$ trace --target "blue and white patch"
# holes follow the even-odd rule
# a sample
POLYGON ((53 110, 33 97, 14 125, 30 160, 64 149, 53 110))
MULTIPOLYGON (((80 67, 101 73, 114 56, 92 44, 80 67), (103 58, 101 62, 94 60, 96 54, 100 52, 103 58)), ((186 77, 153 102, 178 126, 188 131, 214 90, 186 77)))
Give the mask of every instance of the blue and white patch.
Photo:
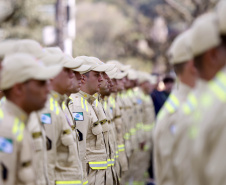
POLYGON ((73 112, 73 117, 75 121, 83 121, 84 119, 83 112, 73 112))
POLYGON ((175 125, 171 125, 170 128, 171 133, 172 133, 174 136, 177 130, 177 127, 175 125))
POLYGON ((112 115, 113 112, 113 107, 110 107, 110 111, 112 115))
POLYGON ((51 114, 49 113, 43 113, 41 116, 41 122, 44 124, 51 124, 52 122, 51 118, 51 114))
POLYGON ((141 105, 142 104, 142 100, 138 98, 137 99, 137 104, 141 105))
POLYGON ((12 153, 13 151, 13 143, 12 139, 6 138, 4 137, 0 137, 0 152, 7 153, 12 153))

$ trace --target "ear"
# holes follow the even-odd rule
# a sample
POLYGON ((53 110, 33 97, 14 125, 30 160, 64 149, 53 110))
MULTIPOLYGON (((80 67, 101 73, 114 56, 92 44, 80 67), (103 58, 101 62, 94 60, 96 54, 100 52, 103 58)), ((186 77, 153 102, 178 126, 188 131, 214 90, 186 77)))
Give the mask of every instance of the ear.
POLYGON ((186 66, 192 74, 193 74, 197 75, 198 73, 198 71, 196 67, 195 68, 194 60, 191 60, 187 62, 186 66))
POLYGON ((25 90, 25 85, 21 83, 17 83, 19 84, 15 84, 12 88, 12 92, 16 97, 20 97, 24 94, 25 90))
POLYGON ((87 76, 83 75, 82 73, 81 76, 81 83, 84 84, 85 84, 85 83, 87 80, 87 76))
POLYGON ((207 57, 209 59, 207 60, 209 65, 211 66, 215 66, 218 59, 218 53, 216 48, 212 48, 214 49, 210 49, 207 53, 207 57))

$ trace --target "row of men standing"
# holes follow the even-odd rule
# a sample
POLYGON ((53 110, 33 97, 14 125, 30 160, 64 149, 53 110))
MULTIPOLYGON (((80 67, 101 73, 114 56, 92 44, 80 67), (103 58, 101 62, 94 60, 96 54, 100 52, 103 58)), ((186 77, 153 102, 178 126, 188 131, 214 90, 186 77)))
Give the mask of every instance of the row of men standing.
POLYGON ((144 174, 148 167, 152 145, 152 131, 154 127, 154 109, 149 93, 154 80, 149 74, 135 70, 116 61, 111 61, 104 63, 95 57, 81 56, 74 58, 65 54, 58 47, 42 48, 38 42, 28 39, 24 40, 11 40, 0 43, 0 53, 2 60, 0 87, 3 93, 0 111, 0 185, 53 185, 57 184, 66 185, 112 185, 132 183, 137 185, 144 184, 144 174))
POLYGON ((221 0, 216 6, 214 10, 201 16, 196 19, 188 30, 180 34, 173 42, 169 50, 169 58, 174 67, 179 80, 178 86, 174 89, 158 115, 154 135, 154 154, 156 181, 157 185, 201 185, 205 184, 212 185, 221 185, 226 184, 226 169, 225 148, 226 126, 225 122, 226 78, 226 72, 225 67, 226 63, 226 0, 221 0))

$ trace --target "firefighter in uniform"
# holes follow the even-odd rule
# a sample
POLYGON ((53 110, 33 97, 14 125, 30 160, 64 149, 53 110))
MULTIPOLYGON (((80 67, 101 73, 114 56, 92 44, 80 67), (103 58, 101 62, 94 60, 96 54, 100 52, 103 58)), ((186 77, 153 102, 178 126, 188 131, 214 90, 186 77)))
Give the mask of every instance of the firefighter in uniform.
POLYGON ((101 72, 114 68, 114 65, 107 65, 103 63, 98 59, 94 57, 81 56, 76 59, 81 59, 85 65, 91 65, 91 68, 85 72, 83 72, 83 77, 82 81, 81 90, 77 93, 70 96, 73 101, 69 104, 69 108, 72 115, 76 122, 76 127, 79 133, 80 148, 81 160, 82 161, 84 174, 88 177, 89 184, 106 184, 105 176, 107 167, 107 154, 104 139, 103 130, 100 122, 92 106, 92 105, 96 99, 92 96, 99 91, 100 84, 102 80, 101 72))
POLYGON ((0 143, 1 149, 0 148, 1 172, 0 182, 4 185, 19 184, 36 184, 36 175, 34 171, 33 152, 31 145, 31 138, 27 128, 27 123, 28 115, 33 111, 43 108, 47 97, 48 91, 47 80, 56 76, 60 72, 61 68, 60 66, 48 67, 43 66, 42 63, 32 56, 24 53, 17 53, 5 57, 3 64, 3 68, 1 72, 1 89, 4 93, 6 99, 3 105, 1 105, 0 143))
POLYGON ((46 134, 47 145, 48 173, 50 184, 78 184, 80 185, 84 183, 82 167, 79 154, 78 148, 77 135, 75 131, 75 124, 70 117, 65 114, 64 109, 64 102, 67 98, 66 94, 71 91, 73 86, 72 84, 74 76, 73 70, 78 72, 89 69, 89 66, 83 66, 81 61, 76 61, 71 57, 65 55, 59 49, 55 48, 49 48, 51 49, 46 49, 49 55, 43 58, 44 63, 49 66, 56 65, 61 65, 63 68, 59 75, 52 79, 50 83, 51 92, 47 101, 44 109, 39 112, 39 118, 40 122, 44 125, 44 129, 46 134))
POLYGON ((215 73, 210 72, 216 69, 212 67, 212 63, 217 62, 222 59, 222 56, 213 53, 212 51, 217 51, 219 46, 221 42, 218 32, 218 28, 216 16, 213 12, 206 14, 201 16, 195 20, 191 28, 191 39, 190 39, 192 54, 194 57, 195 66, 196 66, 199 73, 199 78, 194 89, 188 96, 184 104, 180 107, 180 111, 178 111, 177 119, 175 121, 176 128, 175 137, 173 144, 171 156, 172 156, 171 160, 173 161, 173 169, 172 167, 175 182, 173 184, 196 184, 196 180, 193 170, 188 170, 193 167, 190 161, 192 151, 188 146, 192 146, 195 137, 197 133, 194 125, 191 120, 195 119, 199 119, 202 114, 202 110, 198 106, 198 101, 202 98, 202 94, 208 89, 207 82, 214 76, 211 76, 215 73), (181 122, 182 118, 184 120, 182 124, 181 122))
POLYGON ((172 148, 172 143, 175 132, 175 127, 174 123, 176 114, 180 105, 186 100, 187 96, 190 91, 195 85, 196 80, 197 76, 197 71, 194 65, 191 47, 189 43, 191 35, 191 30, 187 30, 178 36, 174 41, 171 46, 169 50, 170 61, 173 66, 178 78, 178 84, 176 84, 168 99, 160 111, 156 121, 156 125, 154 133, 154 152, 155 168, 156 182, 159 184, 174 184, 172 177, 171 169, 172 165, 170 158, 169 159, 172 148))

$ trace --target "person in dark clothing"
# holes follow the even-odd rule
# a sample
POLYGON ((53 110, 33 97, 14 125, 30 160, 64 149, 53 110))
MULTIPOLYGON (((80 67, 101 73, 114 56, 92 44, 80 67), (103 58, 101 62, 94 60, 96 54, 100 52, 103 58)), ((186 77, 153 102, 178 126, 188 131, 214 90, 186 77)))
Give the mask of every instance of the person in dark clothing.
POLYGON ((169 76, 166 76, 163 80, 164 86, 165 84, 165 89, 162 91, 157 90, 157 88, 153 90, 153 92, 151 94, 152 99, 154 104, 156 117, 163 104, 164 104, 164 103, 167 99, 172 89, 174 82, 175 81, 173 77, 169 76))

